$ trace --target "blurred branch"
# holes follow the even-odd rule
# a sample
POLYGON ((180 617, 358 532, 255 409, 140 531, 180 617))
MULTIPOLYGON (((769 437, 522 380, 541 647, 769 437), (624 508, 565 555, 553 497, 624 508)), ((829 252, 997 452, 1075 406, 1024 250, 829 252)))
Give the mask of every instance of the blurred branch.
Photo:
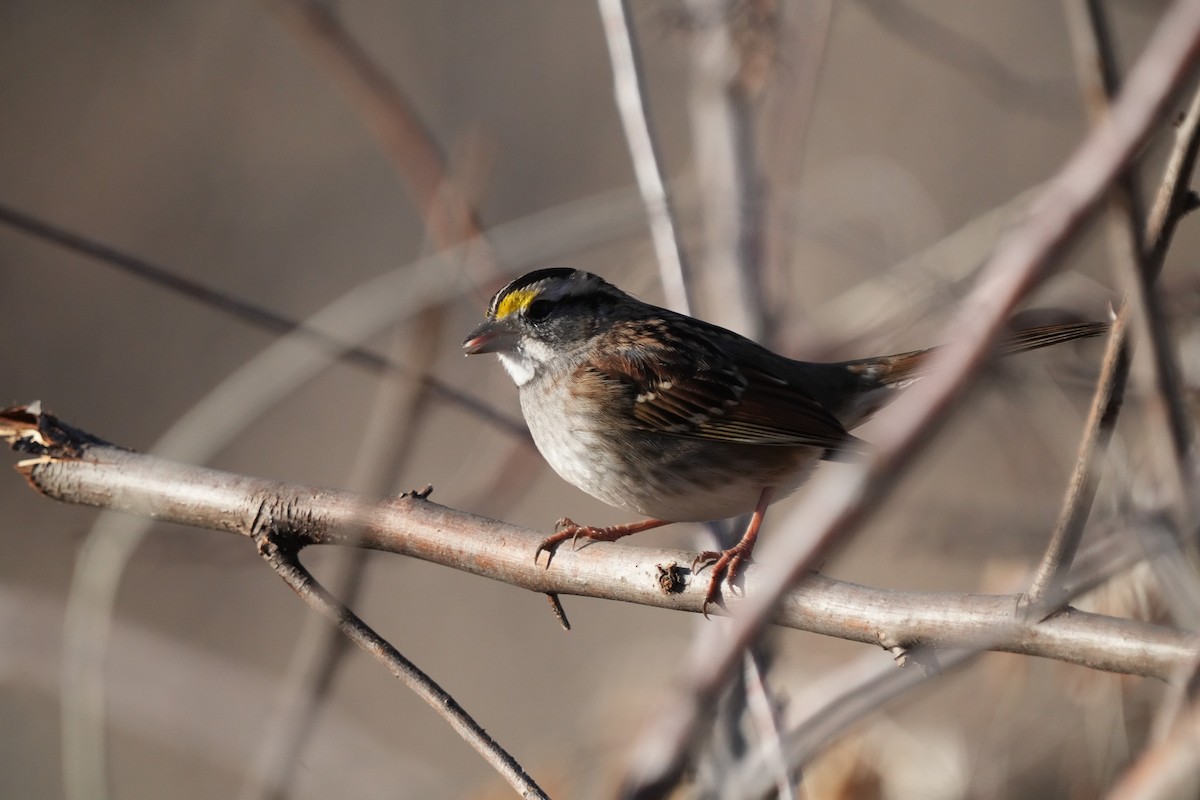
POLYGON ((767 682, 767 666, 753 649, 744 654, 743 681, 745 685, 746 701, 751 719, 758 731, 761 752, 766 753, 764 774, 772 779, 774 796, 778 800, 795 800, 796 794, 793 788, 798 782, 800 771, 791 769, 784 755, 780 716, 782 712, 779 701, 773 697, 767 682))
POLYGON ((1105 796, 1109 800, 1167 800, 1196 797, 1200 789, 1200 750, 1196 747, 1200 739, 1200 698, 1196 691, 1196 674, 1191 674, 1188 686, 1188 702, 1165 738, 1146 747, 1120 777, 1105 796))
MULTIPOLYGON (((314 55, 349 98, 398 171, 422 215, 428 239, 438 251, 459 255, 460 261, 445 259, 446 268, 465 262, 477 282, 495 277, 497 270, 493 254, 477 220, 473 204, 449 174, 443 154, 409 100, 339 20, 330 4, 305 0, 277 0, 269 5, 283 24, 314 55)), ((281 698, 280 710, 243 793, 244 797, 281 796, 312 725, 319 702, 338 665, 343 637, 330 637, 328 628, 307 627, 306 647, 299 647, 289 671, 288 698, 281 698)), ((380 386, 350 487, 367 497, 381 497, 408 447, 418 422, 409 414, 401 413, 401 406, 415 407, 421 399, 409 394, 393 380, 380 386), (401 420, 408 420, 402 431, 394 430, 401 420)), ((434 304, 422 311, 409 330, 421 332, 412 357, 422 362, 418 375, 427 380, 445 315, 444 304, 434 304)), ((338 594, 352 604, 359 594, 365 562, 364 551, 355 549, 340 558, 338 594)))
POLYGON ((881 25, 920 52, 960 73, 996 102, 1006 108, 1018 108, 1049 117, 1061 117, 1071 113, 1072 94, 1067 85, 1057 85, 1045 80, 1027 78, 1014 71, 1009 65, 992 54, 985 46, 944 24, 937 16, 923 12, 904 0, 858 0, 859 7, 865 10, 881 25))
MULTIPOLYGON (((832 0, 803 0, 782 5, 778 36, 778 52, 784 54, 766 98, 764 113, 766 120, 764 151, 764 160, 767 165, 763 242, 763 268, 766 278, 783 274, 791 267, 792 243, 796 227, 787 202, 798 185, 831 28, 832 0)), ((770 306, 767 319, 769 324, 778 318, 779 308, 770 306)), ((775 342, 777 334, 775 330, 768 330, 768 342, 775 342)))
POLYGON ((689 100, 695 164, 704 216, 705 244, 700 279, 720 323, 759 341, 767 330, 762 270, 764 199, 757 143, 759 99, 774 59, 777 13, 771 0, 687 0, 687 10, 698 21, 692 33, 692 83, 689 100))
MULTIPOLYGON (((1143 236, 1145 211, 1133 170, 1123 170, 1109 192, 1109 230, 1112 251, 1117 265, 1118 277, 1129 295, 1129 302, 1135 313, 1132 321, 1149 348, 1154 387, 1169 437, 1169 449, 1175 453, 1174 502, 1183 503, 1182 488, 1187 482, 1189 452, 1191 445, 1190 423, 1184 403, 1179 369, 1160 296, 1153 284, 1163 266, 1161 261, 1151 264, 1143 236)), ((1118 87, 1117 67, 1111 33, 1100 0, 1069 0, 1068 5, 1070 27, 1090 118, 1095 126, 1109 113, 1109 99, 1116 94, 1118 87)), ((1180 190, 1167 177, 1159 192, 1174 196, 1180 190)), ((1185 151, 1196 146, 1178 138, 1176 147, 1185 151)), ((1174 177, 1185 184, 1190 180, 1190 174, 1179 174, 1174 177)), ((1150 250, 1165 256, 1165 250, 1150 250)))
POLYGON ((1039 606, 1052 588, 1064 578, 1070 568, 1085 528, 1100 480, 1104 460, 1123 401, 1125 385, 1130 365, 1125 326, 1127 315, 1123 309, 1113 322, 1091 406, 1086 421, 1073 472, 1070 478, 1061 510, 1045 552, 1023 601, 1027 606, 1039 606))
MULTIPOLYGON (((545 534, 449 509, 412 495, 375 503, 353 493, 272 482, 170 461, 109 445, 40 411, 36 404, 0 412, 0 436, 21 452, 36 455, 16 467, 37 491, 55 499, 249 536, 270 529, 297 548, 318 544, 355 546, 412 556, 538 592, 582 595, 700 613, 707 583, 665 586, 660 572, 665 568, 686 579, 690 554, 611 543, 555 553, 552 570, 536 564, 532 555, 545 534)), ((921 642, 948 648, 969 646, 994 633, 994 650, 1052 658, 1097 669, 1164 678, 1198 651, 1189 634, 1160 626, 1071 610, 1040 623, 1013 618, 1017 596, 911 592, 875 589, 812 575, 786 597, 771 619, 781 625, 889 648, 921 642)), ((745 572, 745 598, 729 597, 730 612, 749 606, 765 588, 761 568, 753 566, 745 572)))
MULTIPOLYGON (((414 370, 325 331, 319 326, 296 320, 224 291, 181 276, 164 267, 6 206, 0 204, 0 222, 39 238, 123 271, 265 331, 284 336, 290 336, 313 347, 331 361, 340 359, 378 373, 391 372, 413 378, 414 370)), ((430 389, 467 411, 523 437, 525 433, 523 424, 508 418, 487 404, 430 375, 416 377, 430 389)))
POLYGON ((280 335, 295 334, 322 350, 356 365, 376 372, 403 369, 392 364, 385 358, 362 347, 342 341, 321 330, 224 291, 184 277, 167 268, 0 203, 0 222, 32 236, 119 269, 139 279, 154 284, 260 329, 280 335))
POLYGON ((1162 116, 1168 100, 1189 75, 1200 55, 1200 3, 1177 2, 1167 10, 1104 123, 1093 130, 1050 182, 1026 218, 1001 241, 941 339, 948 343, 937 355, 928 376, 880 414, 876 448, 854 472, 819 471, 805 500, 803 526, 778 544, 759 591, 750 594, 727 632, 714 632, 696 643, 682 693, 667 699, 634 749, 636 760, 627 776, 626 791, 631 798, 663 797, 684 773, 689 749, 703 733, 701 722, 740 660, 740 653, 756 639, 786 592, 835 547, 843 543, 879 507, 985 365, 992 342, 1017 304, 1049 274, 1053 262, 1087 219, 1109 185, 1119 176, 1162 116))
MULTIPOLYGON (((1127 322, 1132 309, 1127 301, 1116 316, 1076 461, 1056 527, 1025 599, 1036 605, 1052 585, 1066 574, 1084 531, 1099 482, 1107 449, 1122 405, 1130 370, 1127 322)), ((1112 188, 1108 218, 1112 253, 1127 282, 1134 282, 1156 297, 1153 287, 1161 272, 1169 244, 1178 221, 1190 210, 1186 200, 1200 138, 1200 90, 1194 95, 1188 112, 1176 127, 1174 146, 1167 161, 1150 216, 1144 223, 1138 208, 1136 182, 1130 172, 1112 188)), ((1101 123, 1118 88, 1117 67, 1111 35, 1101 7, 1095 0, 1067 0, 1067 15, 1079 78, 1093 126, 1101 123)), ((1174 477, 1179 489, 1187 479, 1177 470, 1174 477)))
POLYGON ((631 28, 632 14, 627 0, 598 0, 613 71, 614 94, 638 185, 645 208, 667 306, 681 313, 691 314, 690 279, 685 250, 677 224, 678 216, 671 198, 666 189, 660 150, 652 130, 649 106, 644 95, 645 79, 636 38, 631 28))
POLYGON ((351 100, 365 123, 399 171, 424 220, 430 238, 441 250, 471 238, 477 243, 468 260, 494 274, 495 264, 490 249, 482 235, 482 228, 466 199, 446 174, 444 156, 406 96, 343 25, 334 12, 335 4, 314 0, 267 0, 267 6, 313 55, 351 100))
MULTIPOLYGON (((996 631, 986 631, 968 648, 949 650, 924 643, 902 649, 904 662, 916 662, 916 668, 900 662, 898 669, 877 659, 860 659, 856 665, 848 665, 806 687, 806 692, 814 699, 808 704, 812 709, 801 715, 800 722, 784 734, 783 743, 789 768, 799 771, 805 769, 835 738, 863 720, 884 710, 889 703, 936 678, 961 670, 988 650, 996 631)), ((1058 607, 1097 588, 1146 559, 1170 557, 1162 541, 1157 549, 1149 550, 1128 533, 1128 528, 1154 528, 1159 521, 1152 518, 1134 518, 1126 521, 1081 553, 1069 582, 1054 587, 1052 600, 1058 607)), ((740 764, 734 782, 748 787, 743 796, 760 797, 770 790, 769 767, 777 757, 772 747, 761 746, 740 764)))

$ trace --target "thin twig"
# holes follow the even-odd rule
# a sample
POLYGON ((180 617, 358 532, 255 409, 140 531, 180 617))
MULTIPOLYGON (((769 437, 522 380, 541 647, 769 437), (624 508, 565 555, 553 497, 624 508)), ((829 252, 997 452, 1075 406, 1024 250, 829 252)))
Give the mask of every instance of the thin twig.
POLYGON ((1055 528, 1023 602, 1031 606, 1040 604, 1052 587, 1061 581, 1069 571, 1083 534, 1100 480, 1103 460, 1112 436, 1123 400, 1130 363, 1126 340, 1125 315, 1122 311, 1114 319, 1092 402, 1084 427, 1084 435, 1079 448, 1075 465, 1055 528))
MULTIPOLYGON (((321 616, 307 615, 303 627, 296 638, 287 670, 273 688, 273 706, 261 736, 257 737, 252 755, 240 763, 249 762, 240 795, 241 800, 281 800, 290 796, 301 770, 297 768, 302 753, 311 740, 311 736, 351 641, 321 616)), ((335 554, 336 562, 330 566, 330 582, 347 607, 354 605, 361 594, 368 551, 349 549, 335 554)))
MULTIPOLYGON (((778 48, 782 62, 766 99, 764 159, 770 168, 764 179, 767 183, 765 200, 763 244, 763 270, 768 281, 791 270, 792 243, 795 236, 795 222, 788 201, 801 181, 806 147, 831 28, 832 0, 807 0, 782 5, 778 48)), ((776 344, 778 309, 777 304, 767 304, 766 341, 776 344)))
MULTIPOLYGON (((1128 307, 1123 304, 1114 321, 1074 468, 1054 531, 1026 596, 1029 604, 1039 604, 1051 586, 1066 574, 1082 537, 1099 484, 1104 460, 1123 402, 1130 366, 1127 332, 1128 307)), ((1067 18, 1078 78, 1092 125, 1097 125, 1108 111, 1111 99, 1118 89, 1113 43, 1101 10, 1088 0, 1065 0, 1067 18)), ((1144 223, 1134 215, 1134 195, 1126 195, 1129 181, 1119 181, 1111 191, 1108 217, 1111 251, 1114 259, 1123 264, 1136 254, 1139 260, 1132 269, 1146 269, 1138 229, 1144 223)))
POLYGON ((1053 261, 1088 217, 1103 193, 1133 157, 1200 56, 1200 4, 1177 2, 1166 12, 1103 125, 1093 130, 1047 187, 1028 218, 1009 232, 984 268, 974 291, 967 297, 942 339, 950 343, 937 356, 931 374, 881 414, 876 449, 856 471, 820 472, 804 504, 808 512, 801 530, 780 540, 761 591, 749 594, 727 637, 710 636, 697 643, 683 693, 663 703, 663 713, 652 716, 654 726, 641 737, 626 785, 627 796, 641 798, 661 797, 675 785, 685 769, 687 751, 704 730, 701 723, 744 650, 760 633, 782 595, 875 511, 924 444, 946 420, 950 409, 986 363, 991 343, 1018 302, 1048 275, 1053 261))
POLYGON ((757 195, 757 164, 747 173, 746 147, 753 153, 749 106, 738 106, 733 88, 737 73, 736 55, 730 31, 730 6, 721 0, 687 0, 688 11, 700 22, 691 35, 692 76, 688 105, 694 149, 693 156, 703 212, 705 241, 698 278, 718 322, 759 341, 762 336, 764 319, 751 276, 744 270, 758 233, 747 231, 746 200, 757 195))
MULTIPOLYGON (((400 375, 413 376, 413 370, 368 349, 357 343, 328 332, 315 323, 299 321, 227 292, 181 276, 167 268, 7 206, 0 204, 0 222, 45 241, 65 248, 165 288, 176 294, 196 301, 207 307, 238 319, 254 327, 310 345, 327 360, 343 360, 376 373, 393 372, 400 375)), ((507 418, 489 405, 431 375, 418 378, 430 389, 472 414, 523 435, 523 424, 507 418)))
POLYGON ((469 254, 468 261, 494 277, 495 263, 490 248, 481 236, 482 228, 466 200, 446 175, 443 154, 401 90, 341 23, 333 4, 316 0, 267 0, 267 6, 316 58, 354 104, 360 116, 404 179, 403 184, 409 191, 420 211, 430 238, 442 249, 469 239, 476 241, 477 247, 469 254))
POLYGON ((921 10, 905 0, 859 0, 858 5, 872 15, 880 24, 926 56, 941 62, 965 77, 996 102, 1007 108, 1015 108, 1050 117, 1060 117, 1070 112, 1070 86, 1027 77, 1013 70, 1009 61, 994 56, 987 47, 946 25, 936 14, 921 10))
MULTIPOLYGON (((420 210, 427 237, 437 250, 448 251, 474 239, 475 247, 455 249, 476 266, 476 279, 489 279, 497 273, 493 257, 475 216, 474 207, 449 175, 441 152, 405 95, 343 25, 328 4, 303 0, 271 3, 279 18, 305 48, 312 52, 352 101, 368 128, 374 132, 420 210)), ((312 726, 323 687, 331 680, 339 662, 340 646, 322 630, 308 628, 309 647, 298 651, 291 670, 290 697, 282 700, 280 713, 252 774, 253 782, 247 786, 247 796, 280 796, 312 726)), ((350 481, 351 488, 369 497, 382 496, 408 449, 415 428, 412 421, 401 431, 393 430, 399 420, 411 420, 409 411, 421 400, 391 380, 381 385, 364 437, 366 441, 350 481)), ((421 331, 420 344, 413 356, 422 363, 416 374, 427 380, 445 314, 443 305, 432 305, 421 313, 410 329, 421 331)), ((338 593, 352 606, 359 593, 366 561, 361 555, 345 558, 338 593)), ((447 258, 441 272, 463 266, 447 258)))
POLYGON ((644 96, 645 79, 636 38, 632 29, 632 16, 629 0, 597 0, 612 64, 614 94, 639 189, 644 203, 666 302, 670 308, 685 314, 691 314, 690 280, 686 254, 677 222, 678 216, 666 185, 660 151, 652 129, 649 107, 644 96))
POLYGON ((765 670, 758 657, 752 650, 744 655, 743 680, 746 696, 746 704, 759 735, 759 748, 765 755, 766 772, 773 778, 775 797, 779 800, 794 800, 796 796, 793 787, 798 770, 790 769, 788 761, 784 757, 780 722, 775 701, 770 690, 765 670))
POLYGON ((1200 789, 1200 772, 1197 761, 1197 743, 1200 739, 1200 697, 1193 695, 1167 736, 1145 748, 1105 795, 1106 800, 1166 800, 1196 797, 1200 789))
MULTIPOLYGON (((341 665, 349 640, 319 616, 309 615, 297 639, 290 662, 277 693, 275 713, 261 738, 241 793, 243 800, 287 797, 298 772, 296 766, 317 721, 318 713, 341 665)), ((409 383, 385 378, 379 385, 360 440, 355 465, 346 483, 351 489, 367 497, 383 497, 393 486, 393 478, 410 452, 417 425, 416 413, 423 391, 409 383)), ((347 607, 354 607, 362 593, 368 552, 360 548, 340 548, 334 553, 329 582, 333 592, 347 607)), ((421 364, 421 374, 427 371, 438 349, 431 345, 429 335, 440 327, 440 312, 428 311, 411 326, 401 329, 394 338, 392 355, 400 355, 406 344, 409 357, 421 364), (421 330, 424 336, 413 338, 410 331, 421 330)))
MULTIPOLYGON (((1119 278, 1127 288, 1130 304, 1135 313, 1134 320, 1148 342, 1155 392, 1165 419, 1170 449, 1175 453, 1174 492, 1177 504, 1184 502, 1180 492, 1187 481, 1189 451, 1191 446, 1190 421, 1184 403, 1178 363, 1162 307, 1161 297, 1153 287, 1162 263, 1154 265, 1153 270, 1145 263, 1146 246, 1142 238, 1145 213, 1133 171, 1126 171, 1120 175, 1110 191, 1109 230, 1119 278)), ((1068 4, 1070 27, 1091 119, 1095 125, 1108 113, 1109 99, 1117 92, 1117 67, 1112 37, 1100 0, 1072 0, 1068 4)), ((1187 181, 1191 176, 1183 175, 1180 179, 1187 181)))
MULTIPOLYGON (((1050 587, 1066 573, 1083 534, 1099 482, 1105 456, 1123 400, 1130 369, 1127 335, 1128 305, 1123 305, 1114 323, 1076 461, 1057 524, 1027 594, 1028 602, 1038 604, 1050 587)), ((1185 212, 1183 200, 1187 193, 1195 155, 1200 144, 1200 90, 1195 94, 1188 112, 1176 129, 1175 145, 1168 160, 1142 240, 1137 233, 1143 223, 1134 214, 1133 193, 1125 201, 1115 200, 1109 211, 1114 259, 1125 265, 1126 275, 1137 269, 1148 287, 1158 278, 1175 225, 1185 212), (1129 264, 1135 252, 1140 256, 1137 263, 1129 264)), ((1101 8, 1092 0, 1069 0, 1067 6, 1077 65, 1092 123, 1097 124, 1108 113, 1109 99, 1116 91, 1116 69, 1110 35, 1101 8)), ((1120 191, 1132 193, 1132 180, 1125 180, 1120 191)))
POLYGON ((254 538, 263 557, 276 573, 313 609, 335 624, 340 631, 365 652, 383 662, 389 671, 440 715, 494 767, 523 798, 544 798, 548 797, 509 754, 447 693, 431 678, 404 657, 389 643, 368 626, 348 607, 329 594, 299 562, 296 549, 268 526, 255 533, 254 538))

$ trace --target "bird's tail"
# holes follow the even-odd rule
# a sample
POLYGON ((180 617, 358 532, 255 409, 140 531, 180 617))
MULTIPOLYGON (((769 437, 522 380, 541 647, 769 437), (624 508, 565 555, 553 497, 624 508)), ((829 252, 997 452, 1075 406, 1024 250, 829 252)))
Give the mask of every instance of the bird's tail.
MULTIPOLYGON (((997 348, 999 355, 1006 356, 1026 352, 1061 343, 1105 335, 1111 326, 1106 322, 1079 322, 1054 324, 1033 327, 1009 333, 1002 339, 997 348)), ((846 363, 849 368, 859 364, 864 372, 871 372, 880 385, 890 385, 906 383, 920 376, 927 369, 930 355, 941 348, 935 347, 887 356, 846 363)))
MULTIPOLYGON (((841 395, 853 398, 850 402, 836 407, 835 414, 848 429, 856 427, 897 396, 899 390, 905 388, 927 372, 931 355, 940 348, 935 347, 887 356, 843 362, 837 366, 843 375, 856 384, 857 391, 843 391, 841 395)), ((1054 324, 1032 327, 1010 333, 997 346, 998 353, 1005 356, 1029 351, 1056 344, 1103 335, 1111 327, 1105 322, 1079 322, 1054 324)))

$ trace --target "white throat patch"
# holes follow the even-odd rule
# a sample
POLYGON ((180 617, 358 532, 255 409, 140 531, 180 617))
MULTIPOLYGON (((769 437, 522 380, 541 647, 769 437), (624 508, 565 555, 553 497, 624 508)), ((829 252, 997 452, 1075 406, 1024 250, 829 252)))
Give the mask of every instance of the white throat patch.
POLYGON ((499 359, 506 370, 517 386, 521 387, 533 378, 535 374, 531 364, 518 353, 498 353, 499 359))
POLYGON ((535 377, 539 368, 552 362, 556 355, 552 348, 537 339, 530 337, 525 337, 515 351, 498 353, 502 363, 518 387, 523 386, 535 377))

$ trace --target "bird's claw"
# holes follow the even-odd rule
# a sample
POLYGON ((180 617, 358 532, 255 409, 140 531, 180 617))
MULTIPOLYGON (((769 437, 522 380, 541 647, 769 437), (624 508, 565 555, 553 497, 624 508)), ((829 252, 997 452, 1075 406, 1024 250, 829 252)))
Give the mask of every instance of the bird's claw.
POLYGON ((696 574, 706 567, 711 565, 712 571, 702 606, 702 613, 707 620, 707 607, 714 604, 724 607, 721 597, 721 587, 722 579, 732 589, 742 566, 750 558, 745 549, 740 544, 723 551, 701 551, 692 562, 692 573, 696 574))
POLYGON ((572 543, 572 550, 576 550, 579 537, 591 538, 591 534, 597 530, 590 526, 583 526, 576 523, 567 517, 561 517, 555 524, 555 532, 540 543, 535 552, 535 565, 543 551, 548 554, 547 565, 548 569, 553 555, 561 543, 569 539, 572 543))

